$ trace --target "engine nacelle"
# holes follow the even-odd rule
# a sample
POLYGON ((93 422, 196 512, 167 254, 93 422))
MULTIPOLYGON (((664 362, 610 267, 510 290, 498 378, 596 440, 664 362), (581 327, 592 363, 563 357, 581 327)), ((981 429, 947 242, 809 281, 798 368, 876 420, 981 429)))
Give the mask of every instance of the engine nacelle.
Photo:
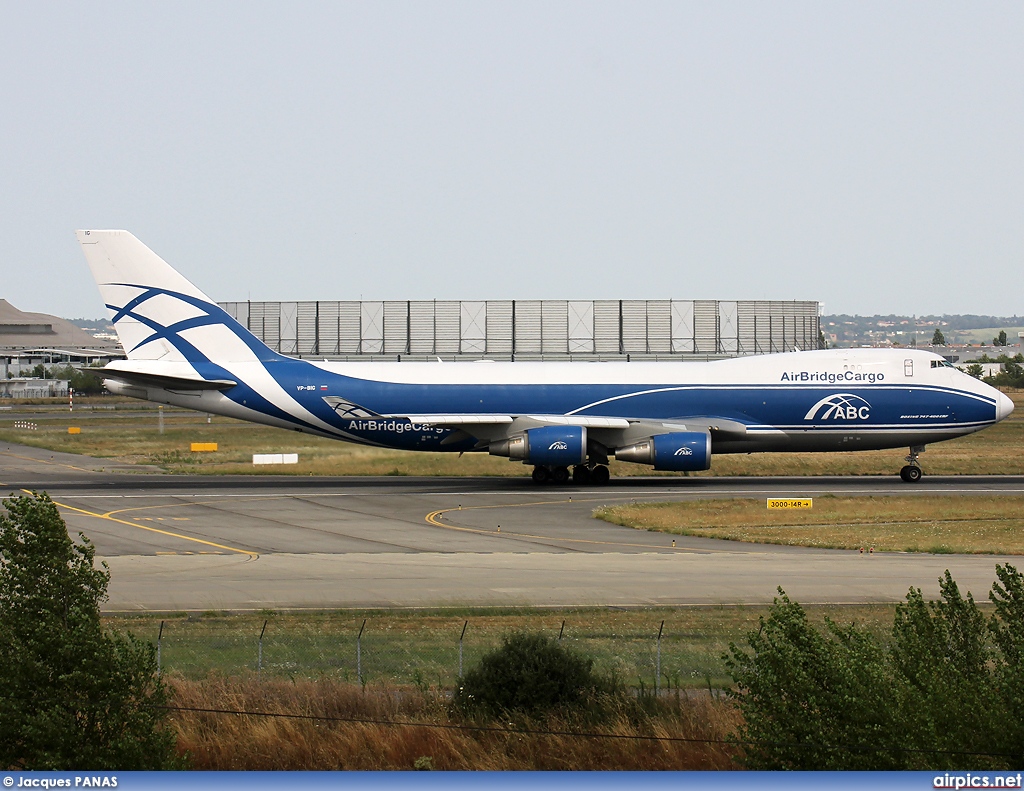
POLYGON ((709 432, 674 432, 654 436, 632 445, 615 450, 615 459, 623 461, 653 465, 655 470, 672 471, 697 471, 709 469, 711 464, 711 440, 709 432))
POLYGON ((490 443, 488 450, 491 455, 506 456, 515 461, 522 461, 529 464, 559 467, 582 464, 586 462, 587 450, 587 427, 569 426, 544 426, 537 428, 533 428, 510 438, 490 443))

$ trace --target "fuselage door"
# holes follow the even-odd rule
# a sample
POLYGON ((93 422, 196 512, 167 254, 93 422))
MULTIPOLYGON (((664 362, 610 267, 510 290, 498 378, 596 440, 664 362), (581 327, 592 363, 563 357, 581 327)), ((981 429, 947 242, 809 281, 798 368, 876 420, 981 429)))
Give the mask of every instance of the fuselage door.
POLYGON ((906 377, 912 377, 914 374, 914 370, 913 359, 907 358, 904 362, 904 372, 906 377))

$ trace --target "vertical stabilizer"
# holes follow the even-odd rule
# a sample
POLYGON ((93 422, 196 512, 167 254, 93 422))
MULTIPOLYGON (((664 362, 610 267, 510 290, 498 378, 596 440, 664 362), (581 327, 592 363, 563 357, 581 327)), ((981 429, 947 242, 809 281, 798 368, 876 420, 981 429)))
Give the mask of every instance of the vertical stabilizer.
POLYGON ((129 359, 197 363, 276 359, 280 357, 239 324, 207 296, 129 232, 122 230, 80 230, 76 233, 106 306, 110 311, 119 338, 129 359))

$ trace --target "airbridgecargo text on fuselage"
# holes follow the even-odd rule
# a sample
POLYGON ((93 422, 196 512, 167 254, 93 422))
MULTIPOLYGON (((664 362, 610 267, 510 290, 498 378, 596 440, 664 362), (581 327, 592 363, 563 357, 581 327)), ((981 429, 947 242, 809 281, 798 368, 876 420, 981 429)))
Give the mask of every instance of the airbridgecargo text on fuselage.
POLYGON ((819 382, 831 384, 843 382, 859 382, 876 383, 884 381, 884 374, 876 372, 858 372, 849 370, 841 372, 810 371, 792 372, 783 372, 780 381, 787 382, 819 382))
POLYGON ((370 420, 350 420, 346 429, 352 431, 381 431, 397 433, 413 432, 422 433, 428 432, 443 433, 444 428, 392 419, 384 420, 370 420))

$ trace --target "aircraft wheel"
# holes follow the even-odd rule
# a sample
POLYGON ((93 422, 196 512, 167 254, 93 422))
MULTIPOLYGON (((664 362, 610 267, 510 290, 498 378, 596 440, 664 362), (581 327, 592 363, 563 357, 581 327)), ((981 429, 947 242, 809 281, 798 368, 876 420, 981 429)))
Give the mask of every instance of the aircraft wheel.
POLYGON ((552 470, 552 479, 555 484, 564 484, 568 482, 570 477, 569 471, 567 467, 557 467, 552 470))
POLYGON ((591 483, 591 473, 588 467, 584 465, 576 465, 572 471, 572 477, 573 483, 580 485, 585 485, 591 483))
POLYGON ((610 474, 607 466, 599 465, 593 468, 590 472, 590 480, 593 485, 606 485, 610 479, 610 474))
POLYGON ((551 476, 547 468, 539 465, 534 467, 532 474, 533 481, 538 484, 545 484, 549 482, 551 478, 551 476))
POLYGON ((900 472, 900 476, 903 481, 909 483, 915 483, 920 481, 923 474, 919 466, 907 465, 902 468, 900 472))

